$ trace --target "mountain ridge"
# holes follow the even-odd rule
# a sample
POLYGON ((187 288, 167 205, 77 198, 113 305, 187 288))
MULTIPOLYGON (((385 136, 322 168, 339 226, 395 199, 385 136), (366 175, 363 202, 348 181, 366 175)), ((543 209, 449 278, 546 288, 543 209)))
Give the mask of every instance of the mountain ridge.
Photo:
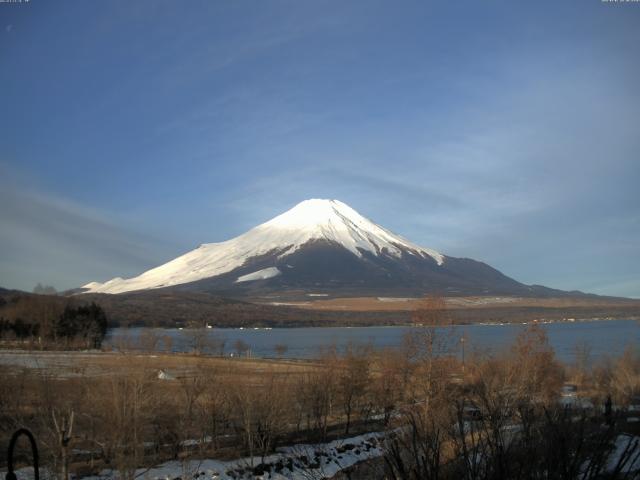
POLYGON ((569 293, 540 286, 529 286, 516 281, 487 264, 472 259, 447 256, 433 249, 420 246, 392 232, 364 217, 347 205, 337 200, 310 199, 232 239, 222 242, 204 244, 168 262, 129 279, 115 278, 104 283, 91 282, 79 289, 83 293, 103 293, 114 294, 153 289, 171 289, 191 291, 220 292, 227 294, 256 294, 294 290, 312 290, 325 293, 358 294, 398 294, 421 295, 425 293, 436 293, 446 295, 513 295, 536 296, 561 295, 569 293))

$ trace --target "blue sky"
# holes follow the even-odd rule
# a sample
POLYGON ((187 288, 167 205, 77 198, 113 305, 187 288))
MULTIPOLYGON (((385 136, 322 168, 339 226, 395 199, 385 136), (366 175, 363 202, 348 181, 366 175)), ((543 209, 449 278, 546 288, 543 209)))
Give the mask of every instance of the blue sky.
POLYGON ((0 286, 31 290, 38 281, 63 289, 116 276, 133 276, 204 243, 228 239, 308 198, 339 198, 366 216, 413 241, 449 254, 482 260, 520 281, 605 294, 640 297, 640 3, 604 3, 598 0, 517 2, 509 1, 409 2, 343 1, 172 1, 98 2, 34 0, 0 6, 0 286))

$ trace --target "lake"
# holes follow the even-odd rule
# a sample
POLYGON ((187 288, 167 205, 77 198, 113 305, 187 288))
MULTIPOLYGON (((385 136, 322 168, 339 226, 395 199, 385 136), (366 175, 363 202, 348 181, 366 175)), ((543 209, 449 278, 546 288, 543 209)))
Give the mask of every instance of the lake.
MULTIPOLYGON (((207 338, 211 344, 223 339, 225 343, 225 354, 229 355, 235 351, 234 345, 239 339, 251 349, 251 355, 255 357, 276 357, 275 347, 280 344, 287 346, 285 358, 313 358, 318 356, 322 348, 335 345, 340 349, 350 343, 361 344, 370 344, 377 348, 394 347, 400 346, 405 335, 414 331, 416 327, 348 327, 249 329, 204 329, 198 330, 186 329, 118 328, 110 330, 105 341, 106 346, 116 346, 121 342, 138 343, 147 335, 171 337, 171 349, 176 352, 188 352, 193 350, 194 337, 207 338)), ((618 355, 629 345, 640 345, 640 322, 633 320, 597 320, 541 324, 559 359, 568 363, 574 360, 576 346, 587 344, 590 348, 591 359, 596 359, 608 355, 618 355)), ((496 352, 510 346, 516 337, 527 326, 519 324, 491 325, 476 325, 458 326, 441 330, 442 335, 448 335, 456 345, 464 335, 466 354, 473 351, 496 352)))

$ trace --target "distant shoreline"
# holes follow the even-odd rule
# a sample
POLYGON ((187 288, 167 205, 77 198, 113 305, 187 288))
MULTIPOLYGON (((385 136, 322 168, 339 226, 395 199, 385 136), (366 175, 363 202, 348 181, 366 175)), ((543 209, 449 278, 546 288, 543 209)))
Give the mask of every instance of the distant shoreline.
MULTIPOLYGON (((211 328, 195 326, 177 327, 173 326, 159 327, 138 325, 115 327, 110 327, 109 330, 118 329, 147 329, 170 330, 199 330, 207 328, 212 331, 221 330, 274 330, 311 328, 315 329, 336 328, 392 328, 429 327, 429 325, 419 325, 408 323, 397 323, 399 324, 345 325, 320 325, 306 326, 302 325, 263 327, 243 327, 211 326, 211 328)), ((640 321, 640 316, 634 317, 618 317, 596 318, 571 318, 556 320, 547 320, 519 322, 515 321, 511 322, 486 322, 464 323, 455 323, 440 325, 434 325, 438 328, 475 326, 501 326, 524 325, 542 325, 564 323, 577 323, 596 322, 619 321, 640 321)))

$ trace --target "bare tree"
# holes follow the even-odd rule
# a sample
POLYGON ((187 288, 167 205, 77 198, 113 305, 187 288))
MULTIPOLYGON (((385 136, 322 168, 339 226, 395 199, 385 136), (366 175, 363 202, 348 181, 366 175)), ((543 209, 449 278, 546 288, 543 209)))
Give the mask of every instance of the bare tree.
POLYGON ((187 340, 192 352, 197 355, 201 355, 206 350, 209 345, 208 331, 204 328, 194 328, 192 329, 184 330, 183 333, 187 340))
POLYGON ((218 448, 218 442, 220 434, 229 420, 228 408, 222 391, 226 390, 225 384, 223 383, 220 372, 215 368, 209 367, 202 370, 203 382, 203 388, 197 404, 198 408, 198 423, 201 429, 201 434, 203 441, 202 445, 205 446, 206 437, 210 437, 213 448, 218 448))
POLYGON ((173 338, 169 335, 165 335, 161 337, 161 341, 163 345, 164 349, 165 352, 169 354, 172 353, 173 343, 173 338))
POLYGON ((114 466, 123 480, 132 480, 135 475, 135 470, 142 462, 144 458, 144 448, 143 433, 152 413, 154 396, 152 395, 150 382, 151 376, 148 372, 127 373, 111 377, 104 392, 94 392, 96 403, 99 403, 99 411, 102 417, 100 423, 104 433, 102 446, 106 457, 114 466))
POLYGON ((222 336, 214 334, 210 335, 208 341, 211 352, 215 355, 222 357, 225 353, 226 339, 222 336))
POLYGON ((52 419, 57 440, 57 444, 60 454, 60 475, 62 480, 69 480, 69 455, 70 443, 72 439, 72 434, 74 422, 74 411, 70 409, 68 411, 63 413, 52 410, 52 419))
MULTIPOLYGON (((47 460, 51 462, 52 469, 62 480, 67 480, 70 476, 70 466, 72 458, 72 448, 78 436, 73 434, 77 430, 76 425, 77 412, 81 412, 87 405, 86 399, 89 388, 87 382, 74 378, 61 380, 51 375, 39 375, 33 378, 34 383, 32 387, 34 390, 31 395, 38 399, 37 408, 41 413, 34 418, 39 419, 36 432, 42 445, 47 460)), ((34 420, 32 411, 29 423, 33 424, 34 420)), ((77 372, 82 375, 82 369, 77 372)))
POLYGON ((448 313, 445 298, 442 296, 434 294, 427 295, 417 302, 415 307, 411 314, 412 323, 416 326, 446 326, 451 324, 451 319, 448 313))
MULTIPOLYGON (((268 371, 263 375, 260 387, 237 383, 228 386, 230 398, 230 406, 236 421, 236 427, 241 433, 244 440, 244 444, 251 459, 257 452, 263 458, 275 445, 280 434, 285 431, 288 406, 286 388, 286 382, 284 378, 280 378, 272 371, 268 371)), ((253 459, 250 464, 253 466, 253 459)))
POLYGON ((413 380, 410 386, 412 398, 416 401, 423 401, 428 402, 439 379, 448 369, 442 368, 447 364, 446 359, 458 345, 455 341, 455 333, 448 315, 444 298, 436 295, 429 295, 419 302, 416 308, 412 313, 412 317, 415 328, 404 336, 402 348, 403 352, 411 371, 413 380))
POLYGON ((631 399, 636 396, 640 395, 640 349, 634 345, 629 345, 624 351, 621 357, 614 362, 611 374, 611 381, 610 385, 611 391, 617 401, 624 405, 628 405, 631 399))
POLYGON ((334 364, 324 361, 321 370, 310 372, 304 375, 302 388, 304 392, 305 403, 308 413, 308 426, 313 428, 321 440, 326 439, 329 420, 333 407, 335 401, 337 388, 334 364))
POLYGON ((338 394, 341 401, 346 420, 345 427, 345 435, 349 434, 353 414, 363 402, 369 384, 370 370, 369 348, 362 348, 351 344, 347 346, 345 354, 339 359, 339 363, 337 367, 337 382, 338 394))
POLYGON ((288 350, 288 346, 285 344, 275 344, 274 349, 278 357, 282 358, 286 353, 288 350))
POLYGON ((199 430, 199 424, 202 419, 197 415, 198 411, 198 402, 205 389, 204 384, 205 380, 203 374, 203 369, 201 365, 198 365, 194 372, 179 378, 180 392, 179 407, 177 411, 179 421, 178 425, 181 443, 177 446, 180 448, 184 441, 192 439, 199 430))
POLYGON ((416 480, 445 478, 442 474, 443 462, 448 459, 446 455, 446 448, 452 423, 451 410, 452 401, 444 384, 441 388, 436 389, 437 393, 432 394, 429 403, 423 402, 406 406, 399 411, 397 420, 387 437, 384 447, 385 453, 384 458, 390 478, 401 480, 416 480))
POLYGON ((529 398, 548 401, 557 399, 564 377, 564 371, 555 357, 555 353, 549 343, 545 330, 537 325, 530 325, 518 336, 511 350, 512 359, 510 363, 512 371, 513 387, 517 389, 520 398, 529 398))
POLYGON ((385 350, 375 359, 375 363, 377 370, 372 375, 370 391, 371 400, 374 408, 377 413, 382 415, 383 422, 385 426, 388 424, 394 411, 403 397, 403 379, 406 373, 405 364, 402 357, 398 351, 394 350, 385 350))
POLYGON ((250 347, 247 343, 240 339, 239 339, 234 342, 234 348, 238 356, 241 356, 245 354, 249 351, 250 347))
POLYGON ((157 351, 161 338, 155 331, 150 329, 147 329, 143 331, 138 340, 138 344, 143 351, 149 352, 153 352, 157 351))

